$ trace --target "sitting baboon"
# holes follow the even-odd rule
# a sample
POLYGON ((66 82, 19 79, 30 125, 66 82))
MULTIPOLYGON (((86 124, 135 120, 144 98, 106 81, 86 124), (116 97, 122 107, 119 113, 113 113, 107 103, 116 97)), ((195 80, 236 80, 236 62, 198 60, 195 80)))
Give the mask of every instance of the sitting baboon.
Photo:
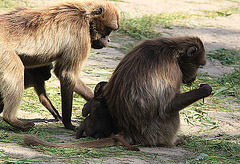
POLYGON ((24 69, 40 67, 54 62, 54 72, 60 81, 62 102, 62 120, 65 127, 69 129, 75 129, 71 122, 73 93, 74 90, 87 100, 92 98, 93 94, 89 88, 80 80, 79 75, 81 70, 82 62, 86 59, 91 47, 99 49, 107 46, 110 42, 109 35, 114 30, 118 30, 119 26, 119 14, 115 7, 109 2, 95 0, 91 1, 67 2, 62 2, 56 5, 39 8, 23 9, 22 8, 0 15, 0 92, 2 96, 4 105, 3 114, 3 119, 12 126, 22 130, 27 130, 34 126, 33 122, 22 121, 17 119, 16 113, 20 105, 24 89, 24 69))
POLYGON ((85 132, 85 136, 89 136, 97 139, 100 138, 105 138, 110 136, 110 135, 113 131, 113 124, 112 119, 108 111, 107 106, 105 102, 105 100, 103 96, 103 87, 108 83, 106 82, 101 82, 96 85, 94 92, 94 98, 93 98, 85 104, 82 110, 82 114, 85 118, 86 117, 79 127, 77 132, 76 137, 79 138, 83 137, 83 133, 85 132))
POLYGON ((204 46, 201 40, 197 37, 190 37, 185 37, 148 39, 144 41, 135 47, 127 54, 123 58, 113 73, 108 83, 104 88, 104 96, 108 106, 109 111, 114 123, 114 125, 118 133, 122 133, 126 141, 131 144, 139 144, 148 146, 171 145, 179 144, 184 141, 176 136, 180 124, 179 111, 198 100, 211 95, 212 89, 208 84, 200 85, 200 88, 184 93, 180 93, 180 87, 182 83, 191 83, 195 80, 199 66, 204 66, 206 63, 204 46))

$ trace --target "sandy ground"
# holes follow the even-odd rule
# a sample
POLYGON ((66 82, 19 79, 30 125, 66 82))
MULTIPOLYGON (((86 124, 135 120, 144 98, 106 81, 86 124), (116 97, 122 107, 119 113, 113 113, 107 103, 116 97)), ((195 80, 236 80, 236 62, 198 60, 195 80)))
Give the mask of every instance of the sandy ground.
MULTIPOLYGON (((195 35, 200 37, 203 41, 207 50, 213 50, 217 48, 240 49, 240 14, 234 14, 227 17, 219 17, 212 19, 207 19, 202 22, 197 22, 197 20, 193 20, 197 24, 203 23, 206 24, 211 25, 211 27, 197 26, 189 25, 189 28, 183 28, 173 27, 173 29, 165 29, 160 27, 156 27, 157 31, 166 33, 166 35, 176 36, 189 35, 195 35)), ((176 12, 197 13, 201 10, 219 10, 223 8, 227 8, 233 6, 240 7, 240 4, 233 1, 221 0, 210 0, 212 1, 200 0, 191 1, 185 0, 154 0, 150 1, 142 0, 124 0, 124 2, 113 2, 119 10, 129 13, 134 16, 140 16, 144 14, 149 14, 167 12, 176 12)), ((238 117, 240 114, 236 112, 219 112, 209 111, 208 115, 213 117, 213 121, 219 122, 219 128, 210 132, 216 135, 220 132, 224 132, 228 134, 240 134, 240 121, 238 117)), ((117 57, 121 58, 125 55, 116 49, 111 47, 117 47, 121 45, 118 43, 111 43, 113 46, 92 52, 98 52, 98 56, 91 57, 85 62, 85 67, 92 66, 105 66, 115 68, 119 61, 110 59, 107 57, 117 57)), ((141 151, 158 153, 160 159, 167 161, 173 161, 168 163, 185 163, 185 157, 191 153, 179 147, 156 147, 158 148, 140 147, 141 151)), ((0 143, 0 151, 2 148, 5 152, 13 157, 20 158, 35 158, 43 159, 54 158, 16 144, 0 143)), ((231 71, 233 69, 223 66, 216 60, 213 62, 210 60, 204 68, 199 71, 203 72, 207 72, 211 75, 220 76, 231 71)), ((200 125, 198 126, 190 126, 182 116, 180 134, 190 135, 199 134, 199 128, 207 128, 200 125)), ((107 158, 100 161, 96 160, 95 162, 99 163, 103 162, 104 163, 150 163, 152 162, 140 159, 128 159, 117 157, 115 158, 107 159, 107 158)), ((100 81, 107 80, 108 76, 91 77, 86 73, 82 73, 83 80, 88 84, 95 84, 100 81)), ((42 6, 57 2, 57 0, 48 1, 46 0, 39 0, 37 1, 31 1, 31 4, 35 6, 42 6)), ((23 118, 27 115, 28 118, 41 118, 41 115, 28 113, 21 110, 19 113, 19 117, 23 118)), ((57 161, 55 162, 44 162, 47 163, 61 163, 61 161, 57 161)), ((44 116, 44 118, 51 118, 50 114, 49 116, 44 116)), ((238 107, 236 110, 240 110, 238 107)))

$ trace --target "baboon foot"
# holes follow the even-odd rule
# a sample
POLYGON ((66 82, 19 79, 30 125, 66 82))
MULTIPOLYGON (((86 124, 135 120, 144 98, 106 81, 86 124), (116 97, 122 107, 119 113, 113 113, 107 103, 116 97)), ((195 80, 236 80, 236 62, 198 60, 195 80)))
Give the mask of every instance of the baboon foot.
POLYGON ((9 121, 5 119, 3 120, 5 121, 12 126, 20 130, 25 131, 26 131, 32 128, 35 124, 33 122, 27 121, 23 121, 17 120, 13 121, 9 121))
POLYGON ((77 129, 77 127, 71 124, 64 124, 65 128, 68 129, 76 131, 77 129))
POLYGON ((184 139, 181 137, 177 137, 174 143, 175 146, 176 144, 176 146, 180 145, 184 143, 184 139))
POLYGON ((62 123, 62 117, 56 116, 54 116, 56 122, 61 121, 62 123))

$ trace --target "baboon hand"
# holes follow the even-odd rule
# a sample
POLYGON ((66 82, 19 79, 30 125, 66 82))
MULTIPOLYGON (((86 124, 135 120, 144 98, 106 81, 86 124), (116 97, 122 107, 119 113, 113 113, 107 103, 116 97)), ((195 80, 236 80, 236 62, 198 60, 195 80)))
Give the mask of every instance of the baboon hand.
POLYGON ((200 84, 200 89, 204 92, 206 96, 205 97, 209 96, 212 92, 212 87, 208 84, 200 84))

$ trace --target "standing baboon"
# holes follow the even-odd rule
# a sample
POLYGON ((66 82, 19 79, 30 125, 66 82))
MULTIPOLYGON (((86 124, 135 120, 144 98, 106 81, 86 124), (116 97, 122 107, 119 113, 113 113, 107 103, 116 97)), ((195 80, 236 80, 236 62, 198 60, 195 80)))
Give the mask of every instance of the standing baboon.
POLYGON ((99 138, 105 138, 110 136, 110 135, 113 131, 113 124, 112 119, 108 111, 107 106, 105 100, 103 96, 103 89, 107 82, 101 82, 96 85, 94 92, 94 98, 93 98, 85 104, 82 110, 82 115, 87 118, 80 124, 76 136, 78 138, 84 137, 83 136, 84 131, 87 137, 88 136, 98 139, 99 138))
POLYGON ((197 37, 178 37, 176 38, 161 38, 144 41, 130 51, 120 62, 109 81, 104 88, 104 95, 107 102, 108 108, 114 122, 117 132, 123 134, 125 140, 132 144, 138 144, 150 146, 167 145, 176 145, 183 141, 176 137, 180 122, 179 117, 179 111, 194 102, 210 95, 212 90, 208 84, 200 85, 200 88, 184 93, 180 93, 180 87, 182 83, 190 83, 194 81, 196 77, 198 68, 206 64, 205 53, 204 47, 202 41, 197 37))
POLYGON ((20 9, 15 12, 10 12, 0 16, 0 91, 2 95, 4 104, 3 119, 11 125, 17 128, 24 130, 31 128, 35 124, 32 122, 24 122, 17 119, 16 114, 20 104, 24 88, 24 67, 29 68, 40 67, 48 64, 54 62, 54 72, 60 81, 62 102, 62 120, 66 128, 71 129, 75 129, 71 122, 72 106, 73 92, 76 82, 77 84, 75 90, 85 98, 89 100, 93 95, 84 83, 79 79, 79 75, 83 61, 85 60, 89 52, 90 48, 102 48, 108 45, 109 41, 109 36, 112 30, 117 30, 119 27, 119 16, 117 10, 111 3, 102 1, 85 1, 81 2, 64 2, 53 6, 36 9, 20 9))
MULTIPOLYGON (((60 121, 61 119, 61 117, 58 112, 52 104, 50 100, 48 98, 46 94, 45 85, 45 81, 47 81, 51 76, 51 70, 53 67, 52 63, 51 65, 50 63, 49 65, 36 68, 29 69, 25 69, 24 72, 24 88, 34 87, 34 89, 36 92, 39 98, 39 100, 49 111, 54 117, 55 119, 60 121)), ((4 107, 4 103, 1 101, 0 100, 1 105, 0 106, 0 113, 2 112, 4 107)), ((3 100, 2 97, 1 100, 3 100)))

